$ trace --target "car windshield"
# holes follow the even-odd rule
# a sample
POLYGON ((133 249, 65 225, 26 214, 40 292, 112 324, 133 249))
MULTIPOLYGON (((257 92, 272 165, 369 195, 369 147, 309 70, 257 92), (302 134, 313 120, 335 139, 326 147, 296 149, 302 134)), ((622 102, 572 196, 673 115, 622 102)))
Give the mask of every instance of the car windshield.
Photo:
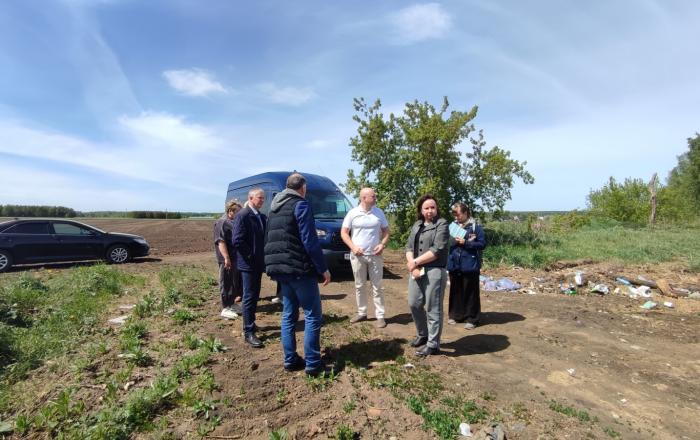
POLYGON ((309 190, 306 195, 306 199, 310 202, 314 215, 314 219, 343 219, 352 206, 345 196, 340 192, 325 192, 309 190))

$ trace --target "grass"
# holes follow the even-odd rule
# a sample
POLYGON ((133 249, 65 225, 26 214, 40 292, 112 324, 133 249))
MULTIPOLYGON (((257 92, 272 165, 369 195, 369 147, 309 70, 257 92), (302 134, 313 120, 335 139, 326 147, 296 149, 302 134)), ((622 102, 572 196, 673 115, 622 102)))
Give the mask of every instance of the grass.
POLYGON ((562 405, 557 402, 553 400, 549 402, 549 408, 554 411, 577 419, 582 422, 597 422, 597 418, 593 417, 593 418, 584 410, 578 410, 572 407, 562 405))
POLYGON ((174 418, 189 410, 198 435, 204 437, 222 423, 212 394, 218 387, 208 365, 213 356, 226 350, 222 342, 213 336, 201 338, 190 332, 168 344, 158 342, 158 333, 150 340, 151 329, 171 328, 166 312, 178 304, 179 310, 197 316, 187 307, 194 307, 213 294, 211 278, 200 270, 168 270, 160 274, 161 286, 146 292, 144 279, 126 274, 115 268, 98 265, 54 273, 50 271, 5 277, 0 280, 0 351, 0 411, 2 427, 21 436, 72 439, 131 439, 136 432, 154 432, 155 438, 175 438, 167 429, 174 418), (105 324, 107 304, 125 293, 141 296, 130 319, 117 331, 105 324), (41 385, 48 400, 9 399, 41 385), (155 363, 147 352, 153 350, 162 354, 155 369, 140 370, 155 363), (50 360, 52 367, 32 377, 30 372, 50 360), (145 375, 150 378, 147 383, 134 379, 145 375), (59 382, 46 378, 61 377, 59 382))
POLYGON ((590 259, 597 261, 614 260, 629 263, 643 263, 679 260, 685 262, 690 270, 700 272, 700 230, 697 226, 679 227, 634 228, 611 224, 596 223, 574 230, 559 232, 545 229, 540 232, 529 230, 527 224, 503 223, 491 223, 486 226, 488 246, 484 252, 484 262, 491 266, 503 264, 537 268, 541 268, 559 260, 590 259))

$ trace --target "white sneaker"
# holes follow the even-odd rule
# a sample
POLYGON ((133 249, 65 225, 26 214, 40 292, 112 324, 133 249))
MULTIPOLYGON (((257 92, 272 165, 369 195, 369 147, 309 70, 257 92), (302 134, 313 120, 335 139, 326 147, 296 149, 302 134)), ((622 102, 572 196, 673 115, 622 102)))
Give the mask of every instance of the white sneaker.
POLYGON ((230 308, 223 308, 221 312, 220 316, 226 319, 236 319, 239 315, 234 311, 230 308))
POLYGON ((273 303, 279 303, 280 301, 279 297, 275 296, 271 301, 273 303))

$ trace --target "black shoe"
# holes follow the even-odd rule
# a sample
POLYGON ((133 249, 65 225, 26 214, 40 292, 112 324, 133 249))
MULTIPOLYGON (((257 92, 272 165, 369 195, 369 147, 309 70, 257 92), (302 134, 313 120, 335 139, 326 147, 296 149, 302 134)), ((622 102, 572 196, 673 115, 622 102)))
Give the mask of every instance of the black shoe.
POLYGON ((302 357, 297 356, 295 360, 291 363, 287 364, 286 362, 284 365, 284 369, 288 372, 300 371, 301 370, 305 368, 305 361, 302 357))
POLYGON ((415 353, 417 356, 426 357, 430 355, 436 355, 440 353, 440 352, 439 348, 435 347, 430 347, 426 345, 426 346, 419 350, 415 353))
POLYGON ((323 375, 327 372, 329 372, 324 365, 322 365, 318 367, 313 369, 306 369, 305 372, 306 375, 312 377, 318 377, 323 375))
POLYGON ((419 336, 415 338, 410 344, 411 347, 418 347, 426 344, 427 342, 427 337, 421 337, 419 336))
POLYGON ((253 333, 246 334, 245 341, 245 342, 254 348, 262 348, 263 344, 261 340, 253 333))
POLYGON ((240 304, 234 303, 230 308, 234 311, 240 316, 244 315, 243 314, 243 312, 242 308, 240 304))

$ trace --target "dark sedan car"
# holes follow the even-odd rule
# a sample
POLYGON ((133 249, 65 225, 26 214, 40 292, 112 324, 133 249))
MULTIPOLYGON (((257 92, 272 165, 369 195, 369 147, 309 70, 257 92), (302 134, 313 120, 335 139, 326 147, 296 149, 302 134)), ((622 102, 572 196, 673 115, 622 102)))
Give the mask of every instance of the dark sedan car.
POLYGON ((129 234, 107 232, 79 222, 59 219, 18 219, 0 223, 0 272, 4 272, 15 264, 26 264, 62 261, 75 261, 95 259, 103 259, 111 263, 125 263, 133 258, 149 255, 149 245, 143 237, 129 234))

